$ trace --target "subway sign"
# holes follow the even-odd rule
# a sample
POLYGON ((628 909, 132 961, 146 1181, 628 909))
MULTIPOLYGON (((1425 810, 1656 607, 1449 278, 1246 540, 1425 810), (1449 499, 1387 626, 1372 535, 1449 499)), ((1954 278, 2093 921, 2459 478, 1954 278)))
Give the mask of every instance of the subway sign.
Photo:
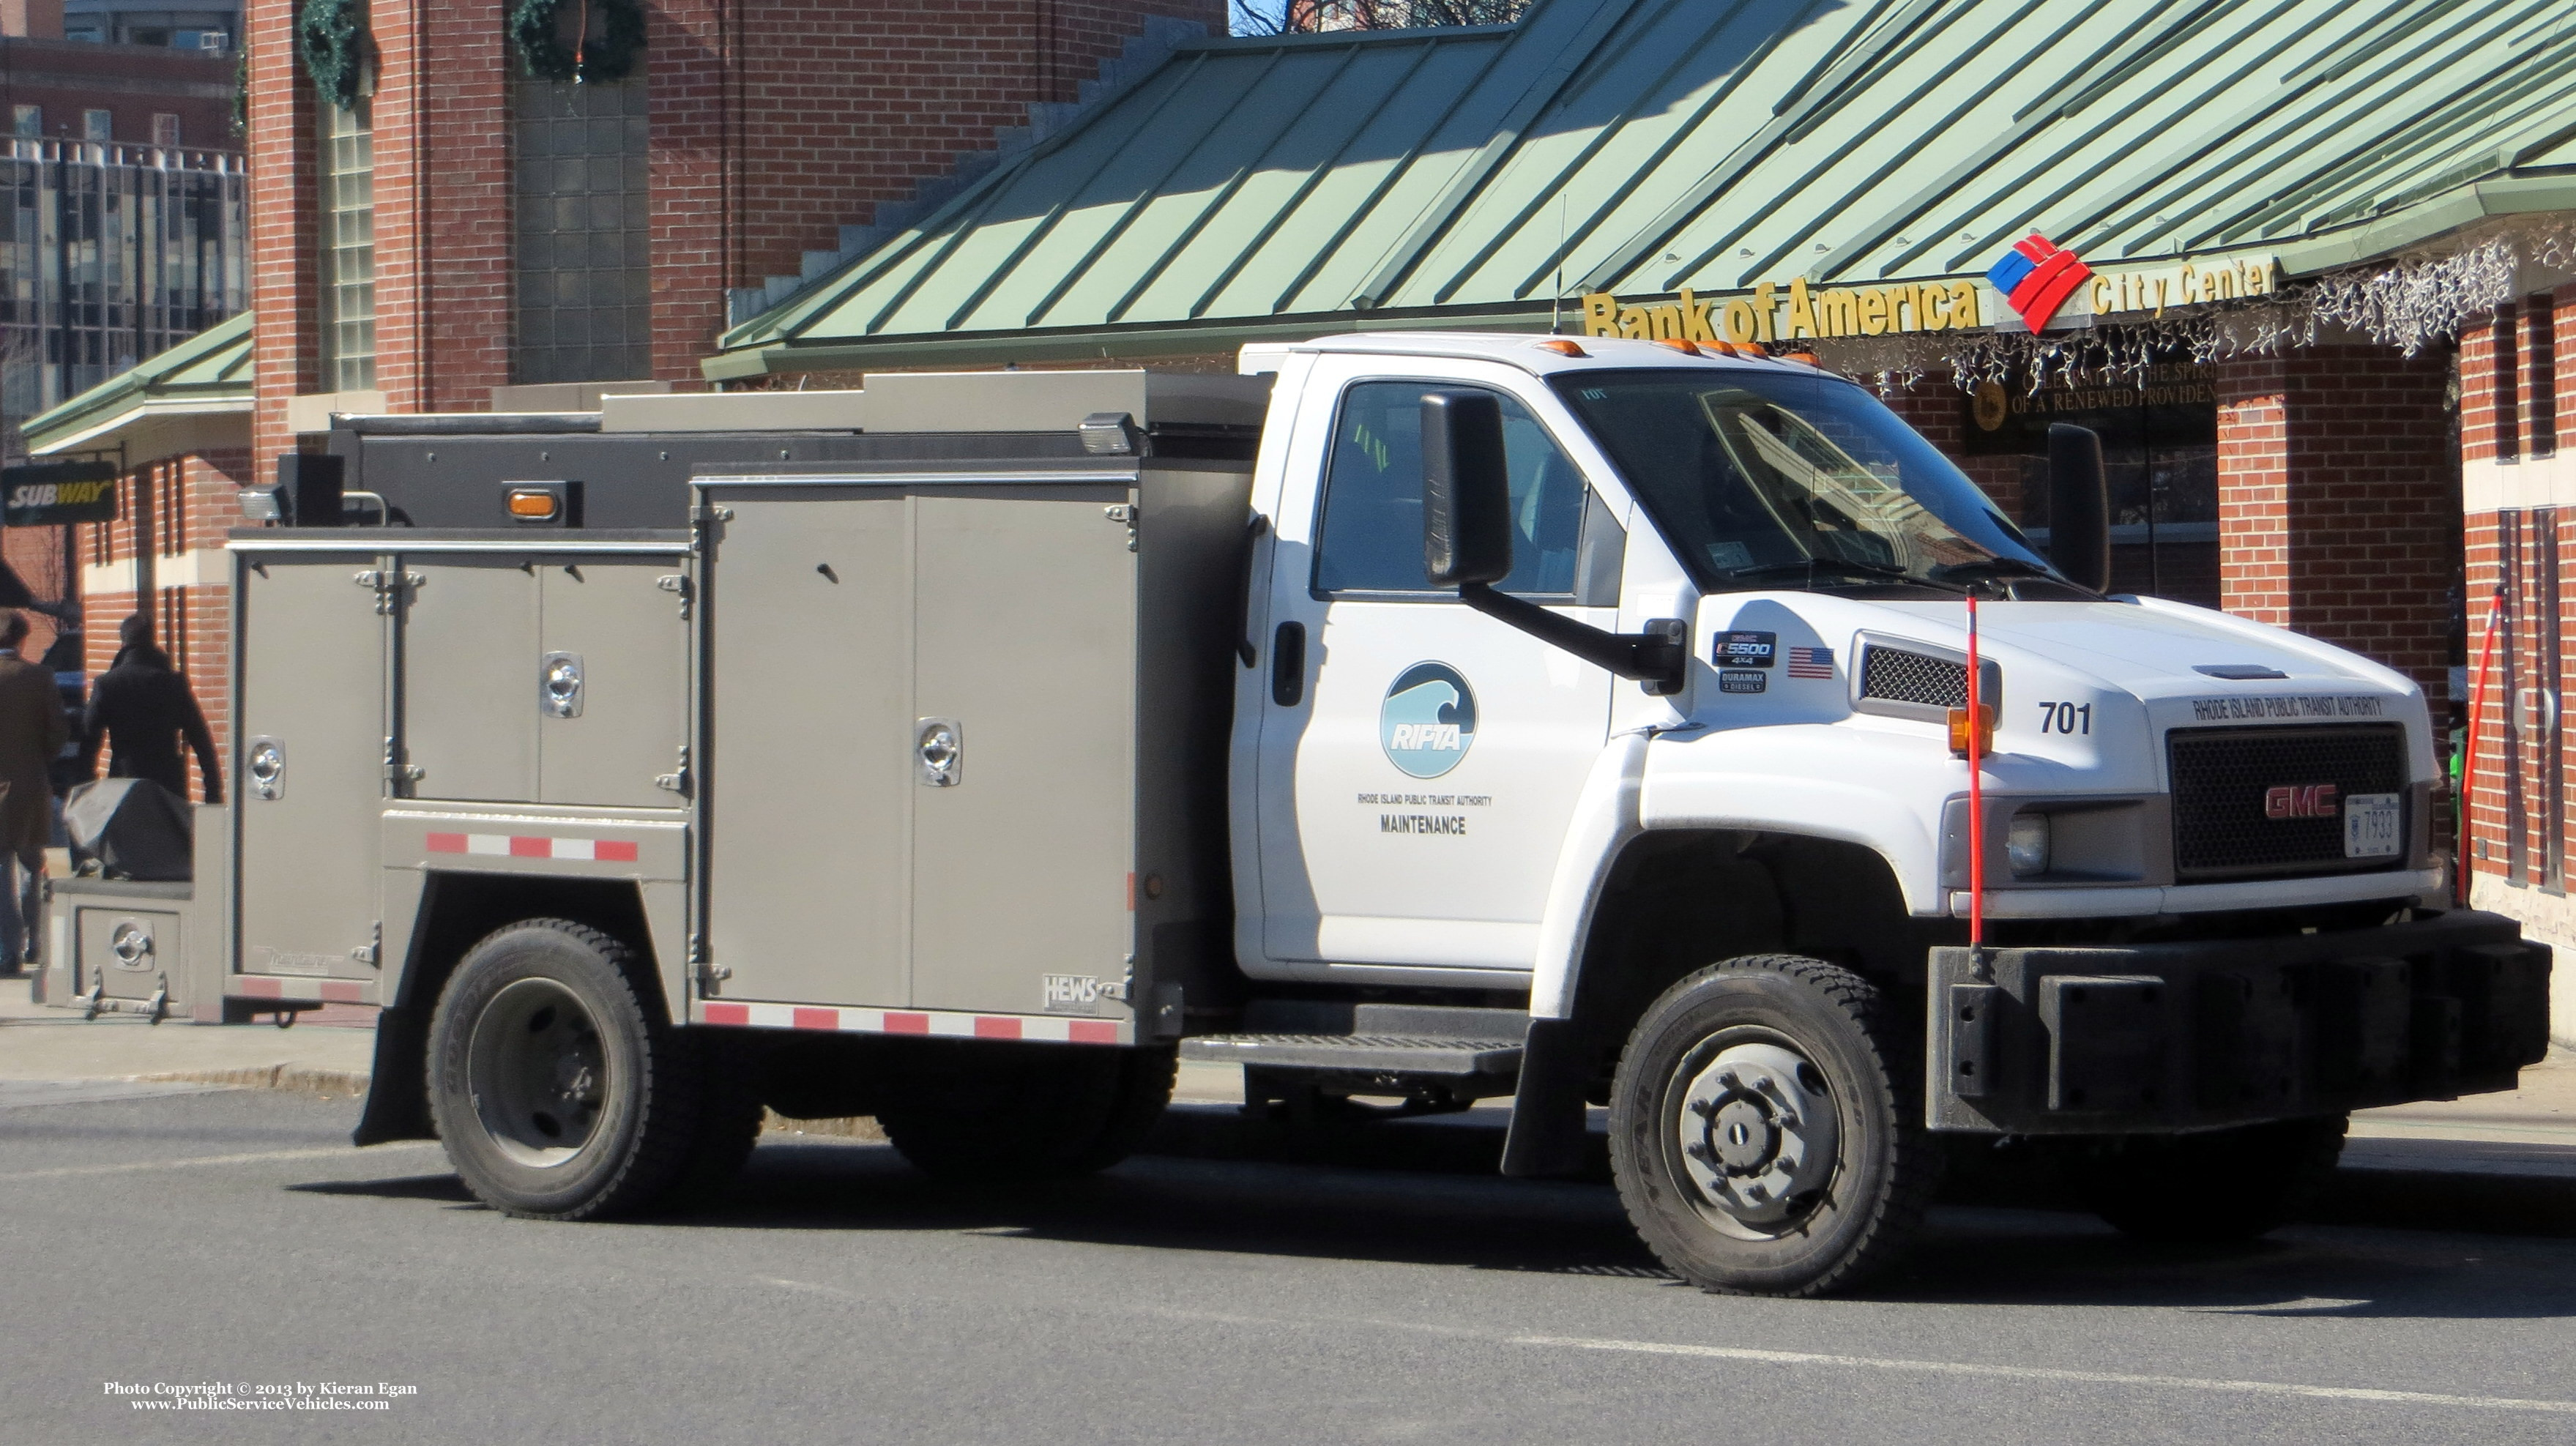
POLYGON ((17 527, 112 521, 117 517, 119 471, 112 462, 65 462, 30 464, 0 468, 0 526, 17 527))

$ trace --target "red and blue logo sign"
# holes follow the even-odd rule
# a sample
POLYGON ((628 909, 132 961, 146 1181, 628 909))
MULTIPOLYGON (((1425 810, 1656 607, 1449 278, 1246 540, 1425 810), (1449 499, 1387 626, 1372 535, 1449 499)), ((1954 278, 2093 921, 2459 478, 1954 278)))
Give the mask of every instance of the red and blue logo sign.
POLYGON ((1988 270, 1986 277, 2034 332, 2041 331, 2064 303, 2093 273, 2072 251, 2060 249, 2036 231, 2016 245, 1988 270))

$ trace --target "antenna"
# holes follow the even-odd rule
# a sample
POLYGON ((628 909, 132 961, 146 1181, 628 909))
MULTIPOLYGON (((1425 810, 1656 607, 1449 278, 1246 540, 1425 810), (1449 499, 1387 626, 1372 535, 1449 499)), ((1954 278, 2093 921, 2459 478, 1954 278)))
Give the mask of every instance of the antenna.
POLYGON ((1564 292, 1563 270, 1565 258, 1566 214, 1567 199, 1560 185, 1560 215, 1559 244, 1557 250, 1554 287, 1551 302, 1551 335, 1561 330, 1561 304, 1564 292))

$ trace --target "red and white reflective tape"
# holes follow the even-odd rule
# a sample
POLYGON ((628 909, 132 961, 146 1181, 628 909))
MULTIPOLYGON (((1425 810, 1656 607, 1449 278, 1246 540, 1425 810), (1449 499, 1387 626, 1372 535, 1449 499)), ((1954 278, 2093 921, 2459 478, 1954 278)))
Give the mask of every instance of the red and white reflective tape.
POLYGON ((429 853, 604 862, 635 862, 638 858, 638 843, 620 840, 432 831, 426 835, 426 848, 429 853))
POLYGON ((305 980, 273 976, 237 975, 227 981, 226 993, 234 997, 343 1003, 366 1003, 369 986, 362 981, 305 980))
POLYGON ((1025 1015, 1002 1015, 738 1002, 701 1001, 693 1007, 698 1023, 788 1029, 897 1034, 940 1037, 1120 1045, 1121 1041, 1118 1021, 1025 1015))

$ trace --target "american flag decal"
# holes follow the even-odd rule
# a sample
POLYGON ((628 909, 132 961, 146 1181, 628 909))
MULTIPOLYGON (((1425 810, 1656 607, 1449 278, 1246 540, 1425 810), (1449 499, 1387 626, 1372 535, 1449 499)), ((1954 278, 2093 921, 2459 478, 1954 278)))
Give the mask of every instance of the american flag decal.
POLYGON ((1834 675, 1834 651, 1828 647, 1793 647, 1788 650, 1786 673, 1790 678, 1831 679, 1834 675))

